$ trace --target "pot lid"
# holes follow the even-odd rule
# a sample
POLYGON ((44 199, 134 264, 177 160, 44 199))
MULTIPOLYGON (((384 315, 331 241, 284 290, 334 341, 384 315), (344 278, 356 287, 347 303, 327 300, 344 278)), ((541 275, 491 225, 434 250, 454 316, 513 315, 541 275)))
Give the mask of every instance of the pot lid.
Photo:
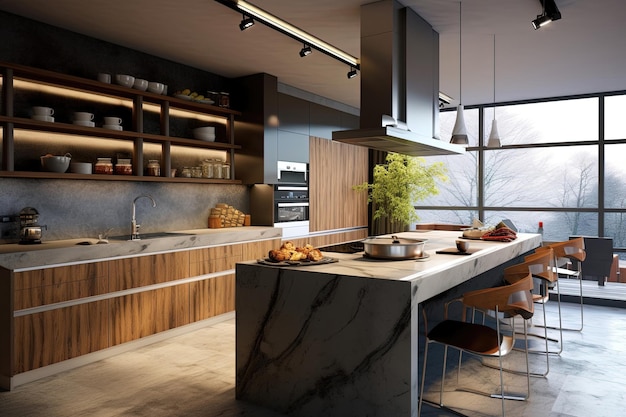
POLYGON ((425 240, 421 239, 401 238, 394 236, 389 237, 373 237, 363 240, 363 244, 369 244, 392 245, 414 245, 416 244, 425 243, 425 240))

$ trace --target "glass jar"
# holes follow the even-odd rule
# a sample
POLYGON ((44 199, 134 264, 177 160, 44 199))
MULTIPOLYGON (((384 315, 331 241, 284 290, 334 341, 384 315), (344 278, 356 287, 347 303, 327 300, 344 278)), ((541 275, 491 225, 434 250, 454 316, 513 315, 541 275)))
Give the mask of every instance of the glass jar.
POLYGON ((150 176, 155 176, 157 177, 161 175, 160 168, 160 164, 158 160, 149 160, 147 166, 147 175, 150 176))
POLYGON ((228 92, 220 92, 219 95, 219 107, 229 108, 230 106, 230 97, 228 92))
POLYGON ((207 96, 205 96, 214 102, 211 104, 219 105, 219 93, 214 91, 207 91, 207 96))
POLYGON ((226 163, 224 164, 223 164, 222 168, 223 176, 222 174, 223 179, 229 179, 231 178, 230 173, 230 164, 226 163))
POLYGON ((214 169, 213 167, 214 178, 221 179, 223 178, 223 161, 217 158, 214 162, 214 169))
POLYGON ((132 175, 133 171, 132 170, 132 165, 130 159, 119 159, 118 157, 115 167, 115 173, 119 175, 132 175))
POLYGON ((195 178, 202 178, 202 167, 198 166, 195 166, 191 168, 192 177, 195 178))
POLYGON ((205 178, 213 178, 214 176, 214 170, 213 159, 205 159, 202 164, 202 176, 205 178))
POLYGON ((191 168, 186 166, 182 169, 181 173, 181 177, 187 178, 191 178, 192 175, 191 168))
POLYGON ((106 158, 102 157, 104 158, 97 158, 97 161, 94 167, 94 170, 96 174, 112 174, 113 172, 113 165, 111 161, 111 158, 106 158))

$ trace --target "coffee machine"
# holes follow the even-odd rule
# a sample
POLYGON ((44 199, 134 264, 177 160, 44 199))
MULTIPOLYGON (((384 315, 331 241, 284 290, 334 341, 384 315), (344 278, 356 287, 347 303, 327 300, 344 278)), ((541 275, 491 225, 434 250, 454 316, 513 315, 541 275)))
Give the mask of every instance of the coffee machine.
POLYGON ((20 244, 34 244, 41 243, 42 233, 42 229, 46 229, 48 226, 38 224, 39 218, 39 213, 35 208, 27 207, 21 210, 19 214, 20 228, 20 244))

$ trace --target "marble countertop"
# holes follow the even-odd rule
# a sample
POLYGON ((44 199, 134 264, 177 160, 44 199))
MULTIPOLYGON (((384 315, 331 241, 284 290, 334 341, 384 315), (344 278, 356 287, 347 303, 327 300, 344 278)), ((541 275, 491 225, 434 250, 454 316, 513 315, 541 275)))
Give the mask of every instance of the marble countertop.
MULTIPOLYGON (((476 240, 469 240, 471 254, 467 255, 437 254, 436 251, 455 247, 455 240, 461 238, 461 233, 456 231, 416 231, 395 234, 400 237, 426 240, 424 251, 429 257, 422 260, 381 260, 364 257, 364 252, 352 254, 324 252, 325 256, 337 259, 336 263, 305 266, 283 267, 293 270, 299 269, 303 271, 344 276, 402 281, 407 281, 420 286, 420 299, 426 299, 440 292, 442 287, 451 287, 463 282, 469 277, 475 276, 498 266, 541 245, 541 235, 520 233, 515 241, 503 242, 476 240)), ((255 262, 244 262, 249 264, 255 262)), ((272 266, 267 268, 278 268, 272 266)))
POLYGON ((8 244, 0 245, 0 267, 12 270, 23 270, 87 262, 181 250, 224 245, 249 241, 281 238, 282 232, 280 228, 256 226, 215 229, 201 229, 173 231, 174 235, 135 241, 110 239, 107 244, 99 244, 97 239, 88 238, 51 241, 45 241, 40 244, 23 245, 19 244, 8 244))

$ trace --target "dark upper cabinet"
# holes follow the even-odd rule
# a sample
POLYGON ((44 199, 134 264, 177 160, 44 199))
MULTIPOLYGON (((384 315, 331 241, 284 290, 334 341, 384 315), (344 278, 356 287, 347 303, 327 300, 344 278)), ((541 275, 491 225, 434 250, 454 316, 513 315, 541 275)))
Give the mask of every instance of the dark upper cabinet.
POLYGON ((305 163, 309 163, 309 135, 280 130, 278 131, 277 152, 278 161, 300 162, 305 163))
POLYGON ((310 127, 309 108, 310 102, 299 98, 280 93, 278 95, 278 130, 283 131, 291 132, 309 136, 310 132, 310 127))
POLYGON ((321 138, 332 139, 332 131, 341 130, 341 113, 337 110, 314 103, 310 103, 310 136, 319 137, 321 138))

